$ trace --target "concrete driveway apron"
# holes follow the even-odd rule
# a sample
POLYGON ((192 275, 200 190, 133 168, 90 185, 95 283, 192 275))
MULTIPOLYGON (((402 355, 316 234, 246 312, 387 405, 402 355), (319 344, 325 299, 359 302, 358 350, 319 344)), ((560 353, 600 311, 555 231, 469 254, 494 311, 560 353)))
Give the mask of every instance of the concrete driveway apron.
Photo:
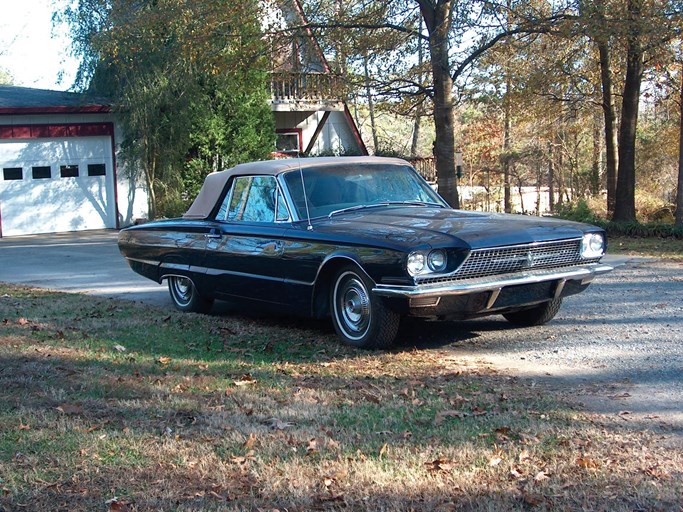
POLYGON ((159 285, 133 272, 119 252, 117 245, 118 230, 97 230, 71 233, 45 234, 4 238, 0 238, 0 281, 55 290, 142 301, 149 304, 172 306, 166 286, 159 285))

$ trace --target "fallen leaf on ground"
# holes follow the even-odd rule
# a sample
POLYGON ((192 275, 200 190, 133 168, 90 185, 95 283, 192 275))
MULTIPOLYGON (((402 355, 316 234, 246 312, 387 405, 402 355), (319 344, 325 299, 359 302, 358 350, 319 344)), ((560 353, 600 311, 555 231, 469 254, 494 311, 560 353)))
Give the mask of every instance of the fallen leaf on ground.
POLYGON ((244 465, 245 464, 249 461, 251 461, 255 460, 254 454, 254 450, 250 450, 246 455, 242 456, 238 456, 232 457, 231 461, 236 464, 240 465, 244 465))
POLYGON ((577 458, 576 463, 581 467, 587 469, 596 469, 600 466, 598 462, 591 458, 586 456, 582 457, 577 458))
POLYGON ((128 512, 131 510, 129 506, 130 502, 120 500, 117 498, 113 498, 106 501, 105 504, 109 505, 109 512, 128 512))
POLYGON ((544 471, 540 471, 535 475, 534 480, 537 482, 545 481, 545 480, 549 479, 549 474, 544 471))
POLYGON ((437 413, 434 422, 435 426, 438 426, 442 424, 445 418, 452 417, 463 418, 470 415, 462 411, 454 410, 448 410, 442 411, 437 413))
POLYGON ((455 465, 453 462, 447 459, 440 458, 433 461, 427 462, 426 461, 425 465, 428 471, 433 472, 447 472, 452 471, 455 465))
POLYGON ((523 476, 516 468, 512 468, 514 469, 511 469, 510 474, 511 477, 517 479, 521 478, 523 476))
POLYGON ((246 373, 238 381, 233 381, 234 385, 238 386, 242 386, 249 385, 257 383, 257 380, 252 377, 251 374, 246 373))
POLYGON ((243 447, 247 449, 251 449, 254 445, 257 439, 254 433, 250 433, 248 437, 243 446, 243 447))
POLYGON ((503 459, 501 457, 495 456, 489 460, 489 467, 494 467, 498 465, 502 462, 503 459))

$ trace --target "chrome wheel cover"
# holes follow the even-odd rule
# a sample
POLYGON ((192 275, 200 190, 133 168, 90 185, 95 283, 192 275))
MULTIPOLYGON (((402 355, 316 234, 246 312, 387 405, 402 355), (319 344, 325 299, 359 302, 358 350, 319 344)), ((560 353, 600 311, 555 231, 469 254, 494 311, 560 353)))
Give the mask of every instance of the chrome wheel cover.
POLYGON ((367 333, 370 325, 371 317, 371 310, 369 293, 363 281, 354 272, 345 272, 336 281, 334 292, 334 313, 339 327, 345 336, 353 340, 358 340, 364 337, 367 333))
POLYGON ((179 305, 186 306, 192 300, 193 292, 193 285, 189 279, 182 277, 173 276, 169 278, 171 286, 173 298, 179 305))

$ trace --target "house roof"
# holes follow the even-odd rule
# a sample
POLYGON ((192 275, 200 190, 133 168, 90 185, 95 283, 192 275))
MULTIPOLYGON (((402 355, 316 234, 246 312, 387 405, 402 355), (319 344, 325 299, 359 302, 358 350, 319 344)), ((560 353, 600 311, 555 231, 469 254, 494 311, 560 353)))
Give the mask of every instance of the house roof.
POLYGON ((402 159, 370 156, 354 156, 352 157, 331 157, 293 158, 245 163, 226 170, 209 174, 206 178, 198 196, 183 217, 187 219, 205 219, 210 215, 222 193, 226 184, 231 177, 242 175, 277 175, 295 169, 317 168, 336 165, 361 164, 378 164, 411 165, 402 159))
POLYGON ((0 85, 0 115, 34 114, 57 113, 106 113, 111 112, 111 106, 103 101, 98 101, 84 94, 4 85, 0 85))

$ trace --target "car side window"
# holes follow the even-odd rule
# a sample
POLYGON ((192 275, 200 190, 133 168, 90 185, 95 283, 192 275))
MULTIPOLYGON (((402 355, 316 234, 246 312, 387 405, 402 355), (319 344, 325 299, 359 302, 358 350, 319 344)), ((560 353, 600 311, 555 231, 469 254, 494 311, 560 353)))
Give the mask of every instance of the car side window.
POLYGON ((289 216, 277 184, 276 179, 272 176, 246 176, 244 177, 236 177, 233 181, 231 189, 226 196, 217 215, 217 220, 225 220, 235 222, 271 222, 288 220, 289 216))

